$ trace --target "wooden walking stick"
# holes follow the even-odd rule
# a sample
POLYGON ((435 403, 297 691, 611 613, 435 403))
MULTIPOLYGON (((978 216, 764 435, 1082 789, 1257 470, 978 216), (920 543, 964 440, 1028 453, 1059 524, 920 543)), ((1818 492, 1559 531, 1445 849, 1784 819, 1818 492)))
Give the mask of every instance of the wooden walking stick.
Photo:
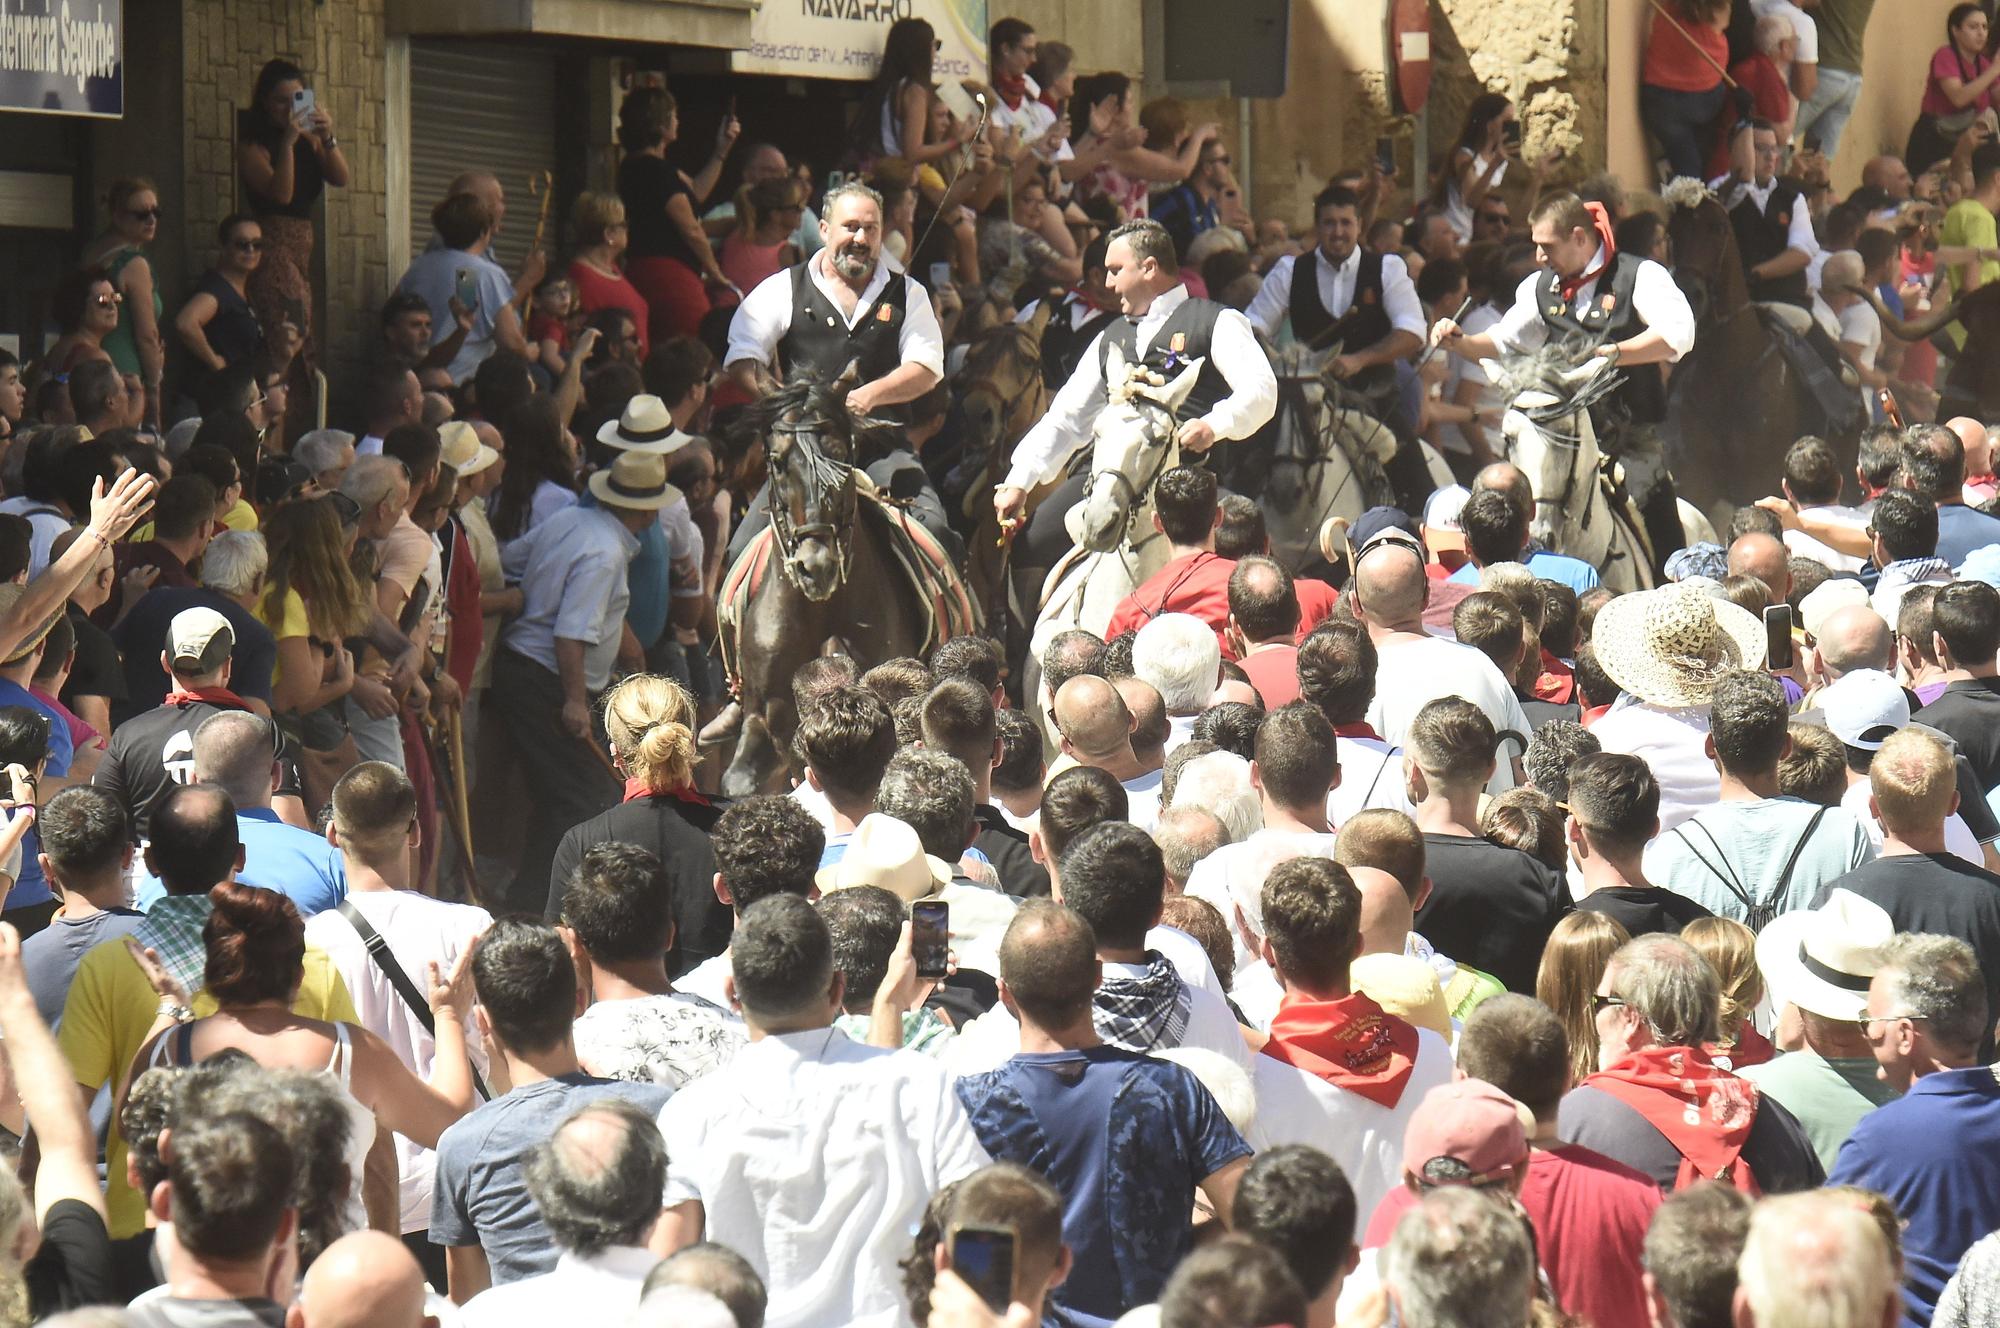
MULTIPOLYGON (((531 254, 542 249, 553 196, 553 177, 550 171, 544 170, 529 179, 529 190, 531 197, 539 197, 540 207, 531 247, 531 254)), ((523 304, 521 319, 524 326, 532 313, 534 293, 529 291, 523 304)))
POLYGON ((474 864, 474 851, 469 806, 469 781, 463 744, 462 708, 455 708, 445 712, 444 729, 452 781, 451 798, 448 819, 463 855, 468 889, 475 899, 482 899, 474 864))

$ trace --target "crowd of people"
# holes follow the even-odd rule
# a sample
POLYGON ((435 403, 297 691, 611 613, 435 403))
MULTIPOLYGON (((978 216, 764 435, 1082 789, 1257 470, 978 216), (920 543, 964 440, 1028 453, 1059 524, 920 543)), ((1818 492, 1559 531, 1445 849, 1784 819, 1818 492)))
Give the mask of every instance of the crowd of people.
POLYGON ((325 382, 309 279, 315 202, 350 173, 306 70, 275 60, 260 73, 236 133, 242 199, 191 292, 162 292, 145 257, 163 221, 153 184, 122 179, 54 306, 61 337, 27 364, 0 357, 0 1125, 24 1144, 0 1178, 0 1321, 222 1328, 531 1324, 572 1309, 660 1327, 1627 1328, 2000 1325, 2000 497, 1962 339, 1901 344, 1882 328, 2000 277, 1989 14, 1958 5, 1904 157, 1877 156, 1845 199, 1826 178, 1857 89, 1869 0, 1659 6, 1640 98, 1667 169, 1705 182, 1726 210, 1749 295, 1821 327, 1854 414, 1770 457, 1714 542, 1687 537, 1661 435, 1670 372, 1702 334, 1652 192, 1581 180, 1504 95, 1484 94, 1414 188, 1380 158, 1328 178, 1306 227, 1249 214, 1219 130, 1003 17, 971 120, 936 86, 930 25, 896 21, 839 161, 801 161, 722 122, 685 144, 673 94, 641 78, 622 97, 614 178, 572 201, 562 265, 495 261, 509 200, 491 173, 454 180, 354 373, 325 382), (751 712, 731 691, 756 634, 731 635, 744 585, 842 563, 843 532, 811 524, 811 486, 852 475, 963 568, 997 523, 1018 580, 1069 553, 1099 415, 1170 383, 1173 453, 1125 485, 1164 557, 1091 631, 950 633, 886 659, 858 618, 751 712), (1597 421, 1657 575, 1626 594, 1533 534, 1548 496, 1503 455, 1504 396, 1480 362, 1581 338, 1622 372, 1597 421), (1380 502, 1300 557, 1275 558, 1261 494, 1285 348, 1313 352, 1381 418, 1380 502), (1022 434, 982 441, 959 370, 981 345, 1027 327, 1050 403, 1022 434), (810 380, 833 385, 864 439, 852 457, 806 461, 810 380), (780 748, 775 788, 722 797, 729 748, 754 731, 780 748))

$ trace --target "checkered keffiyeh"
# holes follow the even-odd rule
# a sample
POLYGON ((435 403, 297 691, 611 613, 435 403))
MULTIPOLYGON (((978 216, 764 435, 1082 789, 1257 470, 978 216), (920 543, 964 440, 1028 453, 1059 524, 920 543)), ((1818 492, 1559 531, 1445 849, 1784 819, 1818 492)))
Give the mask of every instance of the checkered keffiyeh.
POLYGON ((1180 1046, 1187 1030, 1192 1002, 1191 990, 1160 951, 1147 950, 1147 971, 1142 977, 1106 977, 1094 997, 1093 1019, 1098 1035, 1108 1043, 1130 1051, 1144 1053, 1180 1046))
POLYGON ((156 902, 133 934, 138 944, 157 951, 163 965, 191 995, 205 986, 205 946, 203 931, 213 905, 206 894, 186 896, 168 896, 156 902))

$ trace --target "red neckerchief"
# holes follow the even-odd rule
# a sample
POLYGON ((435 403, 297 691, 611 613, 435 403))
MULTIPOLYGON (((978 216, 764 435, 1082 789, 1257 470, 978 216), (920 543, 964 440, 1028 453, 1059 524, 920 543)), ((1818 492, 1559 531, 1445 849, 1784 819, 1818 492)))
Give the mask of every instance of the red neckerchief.
POLYGON ((227 688, 217 687, 182 689, 177 687, 166 695, 163 701, 164 705, 184 706, 201 703, 213 704, 240 710, 250 709, 240 696, 227 688))
POLYGON ((1362 738, 1380 740, 1380 736, 1367 721, 1356 722, 1334 726, 1335 737, 1362 738))
POLYGON ((1574 690, 1574 669, 1544 649, 1541 653, 1541 668, 1531 693, 1540 700, 1558 704, 1568 704, 1572 698, 1574 690))
POLYGON ((1010 111, 1018 111, 1026 99, 1027 91, 1027 78, 1024 74, 1012 76, 998 75, 993 80, 994 90, 1010 111))
POLYGON ((1580 276, 1573 278, 1563 278, 1560 282, 1561 295, 1566 303, 1573 302, 1581 289, 1599 278, 1610 268, 1617 256, 1617 247, 1609 214, 1602 204, 1591 202, 1584 204, 1592 218, 1594 228, 1599 238, 1605 254, 1605 262, 1598 267, 1588 269, 1580 276))
POLYGON ((660 791, 654 790, 643 781, 635 778, 627 777, 621 802, 627 803, 650 797, 667 797, 707 808, 711 804, 707 798, 691 788, 683 788, 660 791))
POLYGON ((1419 1041, 1415 1027, 1385 1011, 1365 993, 1356 992, 1333 1001, 1318 1001, 1287 994, 1271 1024, 1263 1053, 1385 1107, 1396 1107, 1412 1074, 1419 1041))
POLYGON ((1746 1020, 1741 1026, 1734 1043, 1724 1050, 1717 1044, 1705 1044, 1704 1048, 1718 1064, 1725 1065, 1736 1073, 1747 1067, 1768 1062, 1777 1055, 1775 1045, 1746 1020))
POLYGON ((1700 1179, 1731 1179, 1738 1188, 1756 1190, 1747 1166, 1737 1167, 1757 1114, 1760 1096, 1756 1086, 1716 1066, 1705 1049, 1655 1046, 1631 1053, 1607 1069, 1587 1077, 1582 1083, 1608 1094, 1640 1114, 1670 1142, 1682 1156, 1681 1184, 1700 1179))
POLYGON ((1609 703, 1605 705, 1588 707, 1581 711, 1579 722, 1583 727, 1588 728, 1607 713, 1611 707, 1609 703))

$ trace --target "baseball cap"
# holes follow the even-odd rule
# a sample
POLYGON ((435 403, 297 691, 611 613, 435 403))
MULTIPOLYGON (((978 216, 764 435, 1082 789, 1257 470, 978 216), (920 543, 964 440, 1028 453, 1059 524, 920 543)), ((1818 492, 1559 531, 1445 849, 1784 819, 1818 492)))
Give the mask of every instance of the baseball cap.
POLYGON ((1413 538, 1420 539, 1420 532, 1415 522, 1402 509, 1390 506, 1380 506, 1367 509, 1353 522, 1349 530, 1349 540, 1352 548, 1358 552, 1388 531, 1399 531, 1413 538))
POLYGON ((200 676, 216 672, 231 654, 235 641, 233 629, 228 619, 214 609, 198 607, 185 610, 175 616, 170 623, 167 640, 169 660, 174 672, 191 676, 200 676))
POLYGON ((1406 1127, 1404 1145, 1404 1172, 1422 1182, 1433 1184, 1483 1185, 1502 1179, 1529 1157, 1529 1125, 1532 1119, 1527 1109, 1489 1082, 1468 1078, 1437 1086, 1424 1096, 1406 1127))
POLYGON ((1433 546, 1460 549, 1464 547, 1461 519, 1461 514, 1471 495, 1463 485, 1453 484, 1436 489, 1425 503, 1422 524, 1427 542, 1433 546))
POLYGON ((1820 692, 1817 698, 1829 728, 1844 744, 1868 751, 1878 750, 1887 736, 1909 723, 1911 714, 1908 697, 1893 677, 1879 670, 1857 670, 1843 676, 1820 692))
POLYGON ((1828 619, 1841 609, 1870 604, 1869 593, 1859 580, 1842 577, 1827 580, 1812 590, 1799 603, 1799 623, 1807 633, 1817 637, 1828 619))

